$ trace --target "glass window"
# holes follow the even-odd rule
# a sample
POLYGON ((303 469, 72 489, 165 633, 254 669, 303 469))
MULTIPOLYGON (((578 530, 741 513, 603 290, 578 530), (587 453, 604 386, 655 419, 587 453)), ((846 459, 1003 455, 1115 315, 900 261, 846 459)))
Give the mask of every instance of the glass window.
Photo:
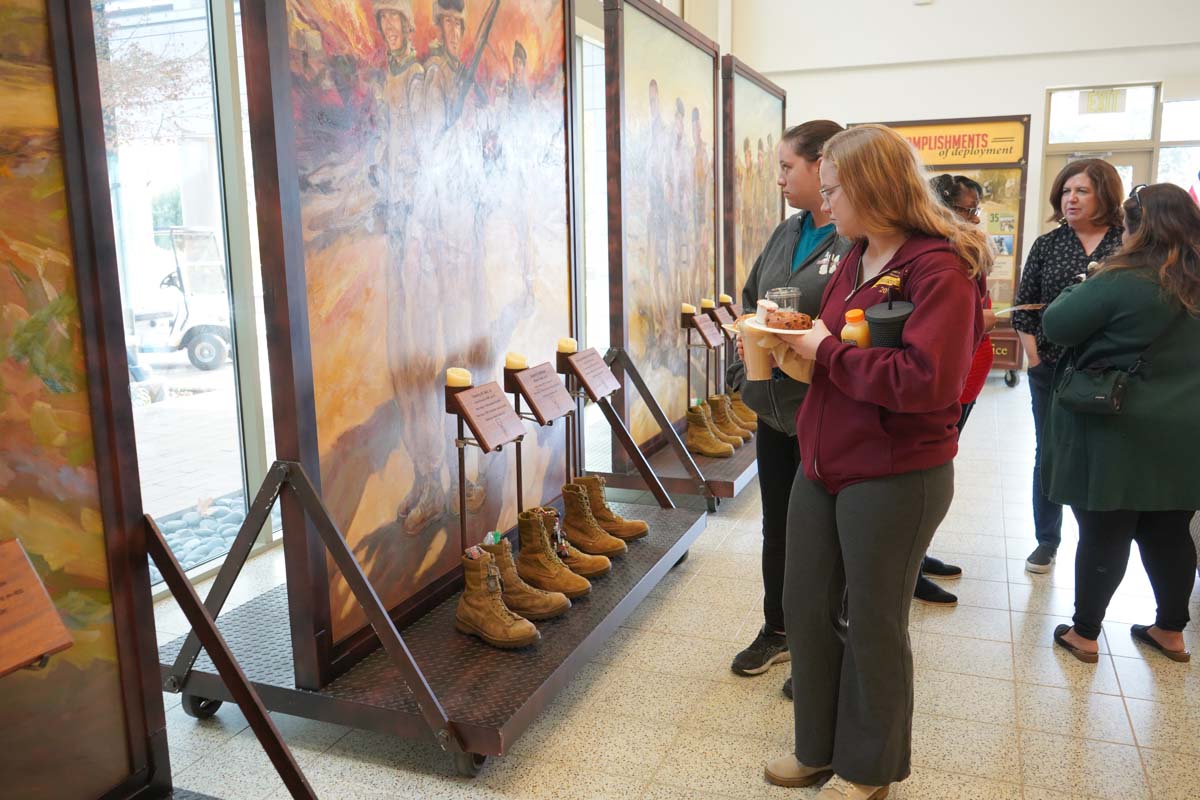
POLYGON ((1067 143, 1129 141, 1148 140, 1152 138, 1156 93, 1156 86, 1141 86, 1062 90, 1051 92, 1049 139, 1050 144, 1067 143))
POLYGON ((1161 136, 1161 141, 1175 141, 1200 140, 1200 100, 1189 100, 1167 102, 1163 104, 1163 110, 1161 136))
POLYGON ((1191 147, 1163 147, 1160 153, 1157 181, 1173 183, 1200 196, 1200 145, 1191 147))
MULTIPOLYGON (((181 565, 189 569, 225 555, 246 513, 237 379, 233 357, 234 334, 214 90, 214 69, 207 3, 158 4, 133 0, 92 0, 96 44, 140 476, 144 509, 157 520, 181 565)), ((152 565, 152 581, 161 579, 152 565)))

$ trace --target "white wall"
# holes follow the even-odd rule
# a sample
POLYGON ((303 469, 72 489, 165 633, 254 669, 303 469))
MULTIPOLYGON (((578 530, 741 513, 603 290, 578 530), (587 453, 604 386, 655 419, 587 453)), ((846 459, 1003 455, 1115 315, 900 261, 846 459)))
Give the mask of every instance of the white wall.
POLYGON ((763 72, 972 58, 1104 50, 1134 46, 1148 47, 1200 42, 1200 4, 1194 0, 1087 0, 995 0, 987 4, 963 0, 935 0, 928 6, 916 6, 909 0, 848 0, 820 3, 797 0, 737 0, 733 4, 733 51, 763 72))
POLYGON ((733 53, 787 89, 789 125, 813 118, 829 118, 845 123, 1027 114, 1031 119, 1024 245, 1027 252, 1050 205, 1044 200, 1042 168, 1047 88, 1113 83, 1162 82, 1167 98, 1200 97, 1200 1, 1153 0, 1134 7, 1116 0, 1093 0, 1084 19, 1075 3, 1013 0, 987 6, 986 23, 980 24, 982 6, 961 0, 936 0, 932 6, 918 7, 905 0, 862 0, 841 4, 804 4, 803 42, 780 34, 779 15, 801 4, 788 0, 738 0, 733 5, 733 53))

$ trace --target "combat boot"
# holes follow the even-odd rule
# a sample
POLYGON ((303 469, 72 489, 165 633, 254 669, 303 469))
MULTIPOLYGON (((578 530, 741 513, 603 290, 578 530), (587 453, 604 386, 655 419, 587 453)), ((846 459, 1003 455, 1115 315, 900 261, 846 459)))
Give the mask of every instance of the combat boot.
POLYGON ((716 424, 713 419, 712 412, 707 404, 700 404, 698 407, 703 415, 710 430, 715 438, 722 442, 731 445, 735 450, 741 447, 745 443, 740 435, 730 435, 721 430, 716 424))
POLYGON ((478 637, 492 646, 506 649, 523 647, 532 644, 541 638, 537 628, 529 621, 513 613, 505 604, 502 598, 500 575, 491 554, 478 547, 472 547, 461 556, 466 586, 456 607, 455 626, 460 632, 478 637))
POLYGON ((541 512, 544 525, 552 545, 560 559, 570 570, 582 577, 590 579, 607 574, 611 569, 611 562, 609 558, 599 555, 591 555, 584 553, 570 544, 562 534, 557 509, 547 506, 536 510, 541 512))
POLYGON ((571 601, 563 594, 557 591, 549 592, 531 586, 518 576, 512 553, 511 541, 502 538, 498 544, 490 545, 481 545, 482 549, 492 555, 499 570, 504 604, 512 611, 529 620, 541 620, 550 619, 561 615, 571 608, 571 601))
POLYGON ((572 483, 583 486, 587 491, 592 514, 601 528, 611 535, 627 542, 647 536, 649 526, 642 520, 627 520, 615 513, 607 503, 605 493, 605 480, 598 476, 579 476, 572 483))
POLYGON ((757 416, 742 400, 740 392, 731 392, 726 395, 728 396, 730 409, 739 425, 753 432, 757 431, 757 416))
POLYGON ((702 410, 702 406, 693 406, 687 410, 687 429, 685 437, 685 445, 688 451, 694 454, 710 457, 729 457, 733 455, 734 450, 733 446, 717 438, 702 410))
POLYGON ((730 415, 727 403, 727 399, 720 395, 712 395, 708 401, 709 409, 714 426, 719 430, 730 436, 739 436, 743 442, 748 442, 752 436, 751 432, 743 428, 734 421, 730 415))
POLYGON ((587 490, 582 486, 575 484, 566 484, 562 487, 565 509, 565 513, 562 523, 562 533, 571 544, 586 553, 594 555, 616 556, 624 554, 627 550, 627 546, 622 540, 611 535, 599 526, 592 512, 587 490))
POLYGON ((551 545, 548 535, 543 525, 541 514, 535 511, 528 511, 518 514, 518 525, 520 548, 516 563, 518 576, 534 587, 547 591, 560 592, 570 599, 581 597, 589 593, 592 586, 588 580, 574 573, 561 561, 551 545))

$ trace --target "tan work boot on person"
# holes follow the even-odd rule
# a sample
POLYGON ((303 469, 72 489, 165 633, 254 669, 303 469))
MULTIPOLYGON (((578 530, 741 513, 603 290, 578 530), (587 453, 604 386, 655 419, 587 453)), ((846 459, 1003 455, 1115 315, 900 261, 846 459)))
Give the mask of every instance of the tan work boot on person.
POLYGON ((546 591, 529 585, 518 575, 512 553, 512 547, 509 539, 503 539, 496 545, 481 545, 482 549, 492 555, 500 574, 503 601, 510 610, 529 620, 544 620, 560 616, 571 608, 571 601, 563 593, 556 591, 546 591))
POLYGON ((573 483, 584 487, 587 491, 592 513, 599 526, 611 535, 627 542, 645 537, 648 533, 648 524, 641 520, 627 520, 614 512, 605 499, 605 480, 598 476, 578 476, 573 483))
POLYGON ((604 556, 586 554, 570 544, 562 534, 557 510, 552 507, 543 507, 535 510, 541 513, 544 527, 559 558, 571 571, 582 577, 589 579, 606 575, 611 569, 611 560, 604 556))
POLYGON ((790 754, 768 762, 765 768, 765 779, 773 785, 791 788, 796 788, 809 786, 832 774, 832 767, 827 765, 822 767, 809 767, 802 764, 794 755, 790 754))
POLYGON ((573 572, 560 560, 552 547, 542 521, 541 513, 533 511, 519 513, 518 525, 520 548, 516 563, 517 573, 524 581, 542 590, 560 592, 572 600, 590 593, 591 586, 589 581, 573 572))
POLYGON ((730 414, 726 398, 722 395, 712 395, 707 402, 713 423, 719 430, 727 435, 740 437, 743 443, 748 442, 752 437, 751 432, 742 427, 735 422, 730 414))
POLYGON ((744 403, 739 392, 732 392, 727 395, 730 400, 730 407, 735 416, 736 420, 744 427, 752 431, 757 431, 757 414, 744 403))
POLYGON ((858 784, 843 778, 835 774, 825 785, 817 796, 817 800, 883 800, 889 796, 890 786, 873 786, 858 784))
POLYGON ((732 456, 734 452, 733 446, 717 438, 700 406, 693 406, 687 410, 687 430, 685 436, 685 446, 689 452, 702 456, 723 458, 732 456))
POLYGON ((602 555, 610 557, 624 554, 627 550, 627 546, 622 540, 611 535, 599 525, 592 512, 587 490, 583 486, 575 484, 565 484, 562 489, 566 514, 562 520, 562 533, 571 544, 588 554, 595 555, 602 555))
POLYGON ((502 600, 500 575, 491 554, 479 547, 472 547, 461 556, 466 586, 456 607, 455 626, 460 632, 478 637, 491 646, 507 649, 523 647, 540 640, 540 634, 534 624, 513 613, 502 600))
POLYGON ((745 443, 740 435, 730 435, 724 432, 718 427, 714 421, 711 410, 708 405, 703 403, 698 406, 705 419, 709 429, 715 438, 723 442, 732 446, 735 450, 741 447, 745 443))

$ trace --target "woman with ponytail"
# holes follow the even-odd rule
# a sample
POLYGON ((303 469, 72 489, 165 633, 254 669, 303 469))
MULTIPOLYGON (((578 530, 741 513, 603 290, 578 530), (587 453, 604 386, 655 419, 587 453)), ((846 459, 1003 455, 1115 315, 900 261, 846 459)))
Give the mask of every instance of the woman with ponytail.
POLYGON ((799 356, 816 361, 810 388, 796 420, 803 465, 792 486, 787 533, 784 606, 794 688, 795 750, 767 764, 766 778, 776 785, 803 786, 833 775, 818 797, 845 800, 879 800, 909 775, 913 702, 913 669, 907 621, 922 557, 953 496, 959 398, 984 327, 976 278, 990 267, 991 253, 983 233, 960 223, 934 197, 915 149, 899 134, 884 126, 864 125, 836 135, 826 143, 819 171, 823 206, 842 235, 856 242, 824 292, 820 314, 809 334, 788 337, 799 356), (914 304, 896 347, 861 347, 839 340, 846 313, 888 302, 889 297, 914 304))

